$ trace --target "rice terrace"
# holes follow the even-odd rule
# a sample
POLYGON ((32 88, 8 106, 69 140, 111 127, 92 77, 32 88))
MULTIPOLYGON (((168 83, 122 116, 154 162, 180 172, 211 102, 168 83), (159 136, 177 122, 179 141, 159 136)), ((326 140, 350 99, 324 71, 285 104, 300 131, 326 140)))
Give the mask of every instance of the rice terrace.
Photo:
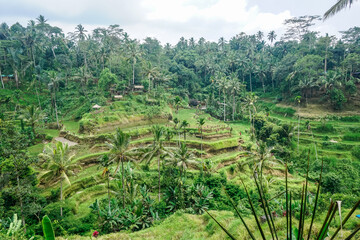
POLYGON ((3 3, 0 31, 0 240, 163 239, 268 239, 305 240, 360 239, 360 27, 352 25, 359 17, 360 3, 355 0, 341 0, 297 3, 281 0, 268 1, 228 0, 201 1, 149 0, 109 2, 81 1, 75 3, 35 2, 30 6, 25 0, 3 3))

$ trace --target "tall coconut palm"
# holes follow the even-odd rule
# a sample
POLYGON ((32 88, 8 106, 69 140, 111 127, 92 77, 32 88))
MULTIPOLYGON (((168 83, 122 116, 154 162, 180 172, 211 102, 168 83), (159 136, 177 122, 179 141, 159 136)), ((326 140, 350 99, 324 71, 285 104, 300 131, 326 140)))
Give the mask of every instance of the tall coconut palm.
POLYGON ((276 40, 277 35, 275 34, 275 30, 274 32, 273 30, 269 32, 268 35, 268 39, 271 43, 272 44, 274 40, 276 40))
POLYGON ((239 80, 235 73, 234 73, 230 75, 229 87, 233 100, 232 106, 233 110, 232 114, 232 118, 233 122, 235 120, 236 104, 236 96, 241 90, 243 86, 239 81, 239 80))
POLYGON ((195 157, 194 154, 189 151, 185 143, 181 143, 180 147, 176 150, 169 160, 168 164, 178 167, 180 171, 180 177, 182 178, 186 176, 186 171, 190 164, 191 165, 196 165, 199 163, 197 162, 195 157))
POLYGON ((203 126, 205 123, 205 118, 199 118, 197 122, 199 126, 201 137, 201 159, 202 159, 203 143, 203 126))
POLYGON ((358 0, 338 0, 330 9, 326 11, 323 17, 323 20, 325 20, 339 12, 344 9, 348 7, 350 8, 353 3, 357 1, 358 0))
POLYGON ((55 71, 49 71, 48 74, 49 79, 50 77, 51 83, 49 83, 49 87, 52 91, 52 97, 54 105, 55 113, 57 124, 58 129, 60 129, 60 125, 59 122, 57 106, 56 95, 57 84, 58 80, 59 80, 58 75, 55 71))
POLYGON ((107 182, 108 202, 109 213, 111 213, 111 206, 110 189, 110 172, 109 168, 111 164, 111 162, 107 154, 103 154, 99 159, 99 162, 102 167, 104 168, 102 174, 102 176, 106 176, 107 182))
POLYGON ((162 137, 164 133, 164 128, 156 125, 157 126, 153 126, 152 131, 152 132, 154 136, 153 143, 147 146, 144 150, 145 151, 142 158, 142 161, 145 161, 146 164, 149 165, 153 159, 157 158, 158 162, 158 199, 160 202, 161 190, 161 182, 160 167, 161 159, 162 161, 166 155, 167 157, 170 153, 169 148, 167 148, 163 145, 163 141, 162 137))
MULTIPOLYGON (((135 66, 137 62, 137 61, 141 56, 142 54, 137 43, 135 42, 131 42, 127 44, 128 50, 128 60, 131 61, 132 65, 132 83, 134 86, 135 82, 135 66)), ((150 86, 149 87, 150 89, 150 86)))
MULTIPOLYGON (((63 202, 63 182, 68 183, 66 184, 71 185, 69 178, 70 175, 75 175, 75 170, 81 168, 78 164, 72 162, 74 155, 70 155, 70 150, 67 144, 63 144, 62 142, 57 142, 54 147, 47 145, 44 150, 44 153, 40 154, 39 156, 49 160, 49 165, 48 163, 47 171, 40 177, 48 182, 60 180, 60 201, 63 202)), ((63 211, 61 205, 60 212, 61 216, 63 216, 63 211)))
POLYGON ((184 139, 186 142, 186 135, 187 129, 185 129, 189 126, 189 122, 188 124, 187 120, 183 120, 181 123, 180 128, 182 128, 183 129, 184 139))
POLYGON ((220 93, 220 90, 223 94, 223 104, 222 102, 224 109, 223 113, 224 115, 224 123, 226 120, 226 94, 229 88, 229 80, 226 76, 222 75, 218 75, 220 76, 217 76, 216 80, 219 91, 220 93))
POLYGON ((256 34, 256 37, 258 41, 262 41, 263 37, 264 37, 264 33, 262 31, 258 31, 256 34))
POLYGON ((124 161, 132 159, 131 158, 131 153, 129 149, 130 139, 130 135, 125 133, 118 128, 117 127, 116 132, 116 133, 109 138, 109 143, 108 141, 107 145, 110 150, 110 156, 111 162, 118 164, 115 170, 114 175, 116 175, 119 169, 120 165, 121 165, 122 178, 123 194, 123 207, 125 207, 125 188, 124 179, 125 175, 124 170, 124 161))
POLYGON ((249 113, 250 122, 251 126, 251 129, 254 135, 255 132, 254 131, 254 116, 256 113, 256 109, 255 104, 258 97, 253 93, 251 92, 247 94, 245 98, 245 107, 248 109, 249 113))
POLYGON ((174 136, 174 131, 169 128, 166 128, 166 130, 164 132, 165 139, 168 143, 170 146, 170 142, 171 140, 174 136))
POLYGON ((40 112, 39 108, 35 108, 34 105, 31 105, 30 107, 29 105, 20 117, 22 119, 26 122, 31 126, 34 137, 36 136, 36 133, 35 129, 36 125, 43 117, 42 113, 40 112))
POLYGON ((153 83, 155 79, 157 79, 160 75, 159 69, 157 67, 153 67, 151 63, 152 62, 147 62, 146 66, 143 71, 143 73, 148 79, 149 83, 149 85, 148 89, 150 93, 150 91, 153 87, 153 83))
POLYGON ((272 153, 273 147, 268 147, 266 143, 262 141, 261 141, 257 143, 257 148, 255 152, 250 156, 248 160, 243 162, 242 165, 247 164, 253 164, 253 172, 260 174, 259 178, 262 183, 263 175, 263 170, 266 169, 271 169, 272 166, 282 162, 280 160, 276 159, 272 153))

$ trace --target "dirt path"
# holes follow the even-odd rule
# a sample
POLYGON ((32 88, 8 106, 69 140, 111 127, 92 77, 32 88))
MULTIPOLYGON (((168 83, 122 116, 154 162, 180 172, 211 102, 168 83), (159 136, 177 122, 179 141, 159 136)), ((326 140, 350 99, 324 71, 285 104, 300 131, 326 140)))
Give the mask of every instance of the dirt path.
POLYGON ((68 144, 69 147, 74 146, 79 144, 77 142, 73 142, 69 140, 62 137, 56 137, 55 140, 59 142, 61 142, 67 144, 68 144))

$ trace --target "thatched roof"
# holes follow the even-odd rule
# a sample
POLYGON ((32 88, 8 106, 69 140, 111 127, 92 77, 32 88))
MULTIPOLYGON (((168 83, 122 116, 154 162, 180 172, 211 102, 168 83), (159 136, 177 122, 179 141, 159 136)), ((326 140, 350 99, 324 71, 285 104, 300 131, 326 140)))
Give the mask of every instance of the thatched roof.
POLYGON ((91 108, 96 109, 100 109, 102 107, 100 106, 97 104, 96 104, 91 108))

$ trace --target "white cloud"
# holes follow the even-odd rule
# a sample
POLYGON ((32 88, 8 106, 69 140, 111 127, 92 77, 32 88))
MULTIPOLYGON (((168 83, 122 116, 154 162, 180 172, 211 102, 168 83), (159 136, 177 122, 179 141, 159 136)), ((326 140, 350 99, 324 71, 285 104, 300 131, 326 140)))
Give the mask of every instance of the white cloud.
MULTIPOLYGON (((185 25, 193 36, 196 37, 200 35, 205 37, 206 39, 215 40, 222 36, 232 36, 242 31, 253 32, 260 30, 264 31, 277 30, 283 27, 284 20, 291 17, 290 11, 284 11, 277 14, 271 13, 262 13, 257 6, 249 8, 246 0, 223 0, 209 1, 206 5, 199 6, 198 1, 182 0, 143 0, 141 5, 149 11, 145 15, 149 25, 160 21, 167 22, 169 26, 169 32, 172 32, 171 24, 175 25, 180 23, 185 25), (216 22, 223 24, 215 33, 213 27, 216 22), (212 24, 200 24, 203 22, 207 22, 212 24), (199 25, 198 29, 195 25, 199 25)), ((190 34, 179 32, 177 39, 182 36, 190 34)))
MULTIPOLYGON (((279 39, 285 28, 283 24, 284 20, 292 17, 297 14, 320 14, 325 11, 327 0, 305 0, 297 3, 286 0, 158 0, 104 0, 100 2, 96 0, 10 0, 0 8, 0 22, 6 22, 10 25, 18 21, 25 26, 28 20, 34 19, 41 14, 48 18, 50 24, 63 28, 64 32, 74 31, 76 24, 82 23, 89 32, 96 27, 103 27, 112 24, 118 24, 131 36, 141 40, 148 36, 156 37, 163 43, 169 42, 175 44, 183 36, 187 38, 193 37, 197 39, 201 37, 215 41, 221 37, 228 39, 243 31, 249 34, 253 34, 259 30, 266 32, 276 30, 279 39)), ((345 10, 326 22, 317 24, 313 29, 323 32, 329 31, 332 35, 341 30, 345 30, 357 23, 360 2, 358 2, 349 10, 345 10)))

